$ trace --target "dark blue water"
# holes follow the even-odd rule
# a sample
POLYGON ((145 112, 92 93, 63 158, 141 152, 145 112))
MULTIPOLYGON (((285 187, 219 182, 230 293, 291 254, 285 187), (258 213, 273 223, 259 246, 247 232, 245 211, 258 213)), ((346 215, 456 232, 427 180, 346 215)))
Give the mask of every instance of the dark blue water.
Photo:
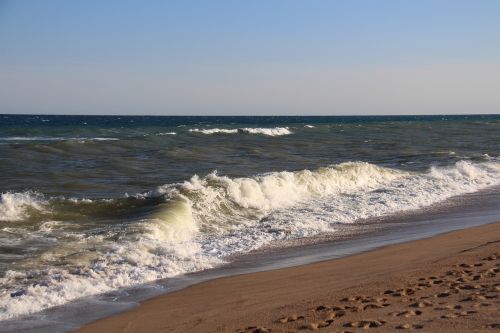
POLYGON ((403 116, 97 116, 79 115, 75 116, 63 115, 9 115, 5 114, 0 116, 2 119, 0 126, 18 126, 23 127, 29 124, 33 126, 44 126, 48 127, 59 126, 79 126, 84 124, 89 126, 106 127, 130 127, 153 126, 171 127, 181 125, 198 125, 202 124, 211 125, 225 125, 238 124, 274 126, 280 126, 288 124, 300 124, 304 123, 309 124, 353 123, 392 122, 423 121, 498 121, 500 116, 492 114, 484 115, 435 115, 403 116))
POLYGON ((120 196, 124 193, 148 190, 160 184, 183 181, 195 174, 203 175, 218 169, 220 174, 237 177, 275 171, 311 169, 347 161, 360 161, 409 169, 425 169, 431 164, 443 164, 452 163, 462 158, 476 158, 483 154, 498 156, 500 143, 500 115, 460 116, 379 116, 357 117, 222 117, 84 116, 48 116, 0 115, 0 191, 22 191, 33 189, 52 195, 68 195, 76 197, 101 197, 120 196), (293 135, 274 136, 245 134, 239 135, 223 134, 208 135, 188 131, 192 129, 279 128, 289 127, 293 135), (99 141, 94 138, 117 139, 113 141, 99 141), (304 128, 304 125, 314 125, 314 129, 304 128), (176 135, 161 135, 165 133, 176 133, 176 135))

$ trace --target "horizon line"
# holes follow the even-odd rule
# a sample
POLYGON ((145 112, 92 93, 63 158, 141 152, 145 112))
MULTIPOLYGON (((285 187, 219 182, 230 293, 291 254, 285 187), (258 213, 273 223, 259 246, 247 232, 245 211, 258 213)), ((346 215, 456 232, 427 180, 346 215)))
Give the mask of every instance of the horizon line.
POLYGON ((418 117, 441 116, 500 116, 500 112, 498 113, 480 113, 476 114, 460 113, 424 114, 371 114, 373 115, 366 114, 336 115, 258 115, 216 115, 218 114, 208 115, 190 114, 186 115, 172 114, 173 115, 147 114, 68 114, 46 113, 42 113, 38 114, 34 113, 0 113, 0 116, 80 116, 99 117, 106 116, 129 117, 418 117))

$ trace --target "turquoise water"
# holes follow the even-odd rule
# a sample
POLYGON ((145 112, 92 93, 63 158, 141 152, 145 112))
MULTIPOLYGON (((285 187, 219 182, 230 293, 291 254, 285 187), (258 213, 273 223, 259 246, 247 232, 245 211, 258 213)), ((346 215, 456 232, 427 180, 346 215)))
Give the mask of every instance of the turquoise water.
POLYGON ((228 261, 230 257, 266 247, 277 241, 286 246, 287 241, 338 233, 344 225, 355 226, 359 220, 420 210, 458 195, 484 190, 500 184, 500 116, 338 117, 177 117, 43 116, 0 115, 0 288, 0 320, 32 313, 82 297, 218 266, 228 261))

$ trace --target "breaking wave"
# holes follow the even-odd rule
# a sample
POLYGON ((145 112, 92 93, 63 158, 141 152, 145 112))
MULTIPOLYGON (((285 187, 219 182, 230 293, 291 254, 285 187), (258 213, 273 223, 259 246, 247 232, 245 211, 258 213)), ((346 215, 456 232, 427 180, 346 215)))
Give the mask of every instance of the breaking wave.
POLYGON ((19 221, 24 219, 29 216, 29 211, 44 211, 47 202, 41 194, 35 192, 27 191, 28 192, 16 193, 12 193, 8 192, 0 194, 0 221, 19 221))
POLYGON ((477 191, 500 183, 500 163, 493 159, 485 162, 460 161, 448 167, 432 167, 425 172, 412 172, 382 167, 362 162, 349 162, 313 170, 274 172, 251 177, 233 178, 212 173, 202 177, 196 175, 182 183, 162 185, 151 191, 120 199, 96 200, 82 200, 55 198, 45 199, 42 195, 31 192, 2 194, 0 204, 1 220, 16 222, 15 227, 4 228, 2 232, 19 233, 19 238, 57 236, 58 244, 46 251, 38 258, 39 266, 25 271, 8 271, 0 281, 3 291, 0 297, 0 320, 39 311, 80 297, 109 291, 177 275, 206 269, 222 264, 229 255, 246 253, 281 240, 287 240, 334 232, 341 223, 355 223, 360 219, 398 213, 431 205, 453 196, 477 191), (104 223, 88 230, 74 229, 59 220, 68 215, 67 210, 94 218, 108 214, 120 214, 131 219, 119 226, 110 227, 104 223), (32 211, 45 211, 28 234, 23 227, 23 222, 32 211))
POLYGON ((200 129, 196 128, 188 130, 191 132, 196 132, 204 134, 234 134, 241 133, 254 134, 258 134, 270 136, 279 136, 292 134, 288 127, 275 127, 273 128, 248 128, 226 129, 215 128, 207 129, 200 129))

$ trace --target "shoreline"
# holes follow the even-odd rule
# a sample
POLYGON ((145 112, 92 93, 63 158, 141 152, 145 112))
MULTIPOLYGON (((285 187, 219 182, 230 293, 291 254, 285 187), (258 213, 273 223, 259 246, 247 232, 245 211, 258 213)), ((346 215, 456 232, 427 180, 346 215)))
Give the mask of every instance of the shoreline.
POLYGON ((332 260, 292 267, 220 278, 203 282, 141 302, 139 306, 125 312, 98 320, 82 327, 77 332, 248 332, 288 332, 314 330, 328 332, 355 331, 360 327, 365 326, 375 332, 399 331, 404 328, 446 332, 495 331, 499 320, 493 316, 500 310, 499 292, 494 289, 500 286, 499 259, 483 261, 488 257, 500 256, 500 222, 454 231, 424 239, 386 246, 370 251, 332 260), (421 302, 433 304, 416 310, 408 305, 421 302), (471 283, 484 283, 476 289, 460 289, 471 283), (462 264, 472 266, 468 269, 457 266, 462 264), (437 279, 443 283, 437 284, 431 282, 437 279), (394 294, 384 294, 390 288, 394 294), (470 297, 470 302, 459 300, 470 297), (366 310, 358 309, 370 304, 366 310), (393 314, 410 311, 401 315, 393 314), (494 269, 487 274, 487 269, 494 269), (478 276, 475 280, 467 281, 478 276))
POLYGON ((496 222, 500 214, 498 203, 500 199, 500 188, 494 187, 487 190, 459 196, 438 205, 434 205, 427 209, 406 214, 361 221, 352 226, 347 224, 346 230, 336 230, 341 237, 319 239, 317 238, 303 240, 294 246, 276 247, 239 256, 222 266, 162 280, 151 283, 118 290, 94 296, 83 298, 24 317, 4 321, 0 332, 70 332, 90 323, 112 316, 137 307, 141 302, 207 281, 219 278, 303 265, 336 259, 392 245, 430 237, 448 232, 496 222), (355 231, 355 237, 345 236, 349 235, 355 231), (357 230, 349 231, 353 226, 357 230))

